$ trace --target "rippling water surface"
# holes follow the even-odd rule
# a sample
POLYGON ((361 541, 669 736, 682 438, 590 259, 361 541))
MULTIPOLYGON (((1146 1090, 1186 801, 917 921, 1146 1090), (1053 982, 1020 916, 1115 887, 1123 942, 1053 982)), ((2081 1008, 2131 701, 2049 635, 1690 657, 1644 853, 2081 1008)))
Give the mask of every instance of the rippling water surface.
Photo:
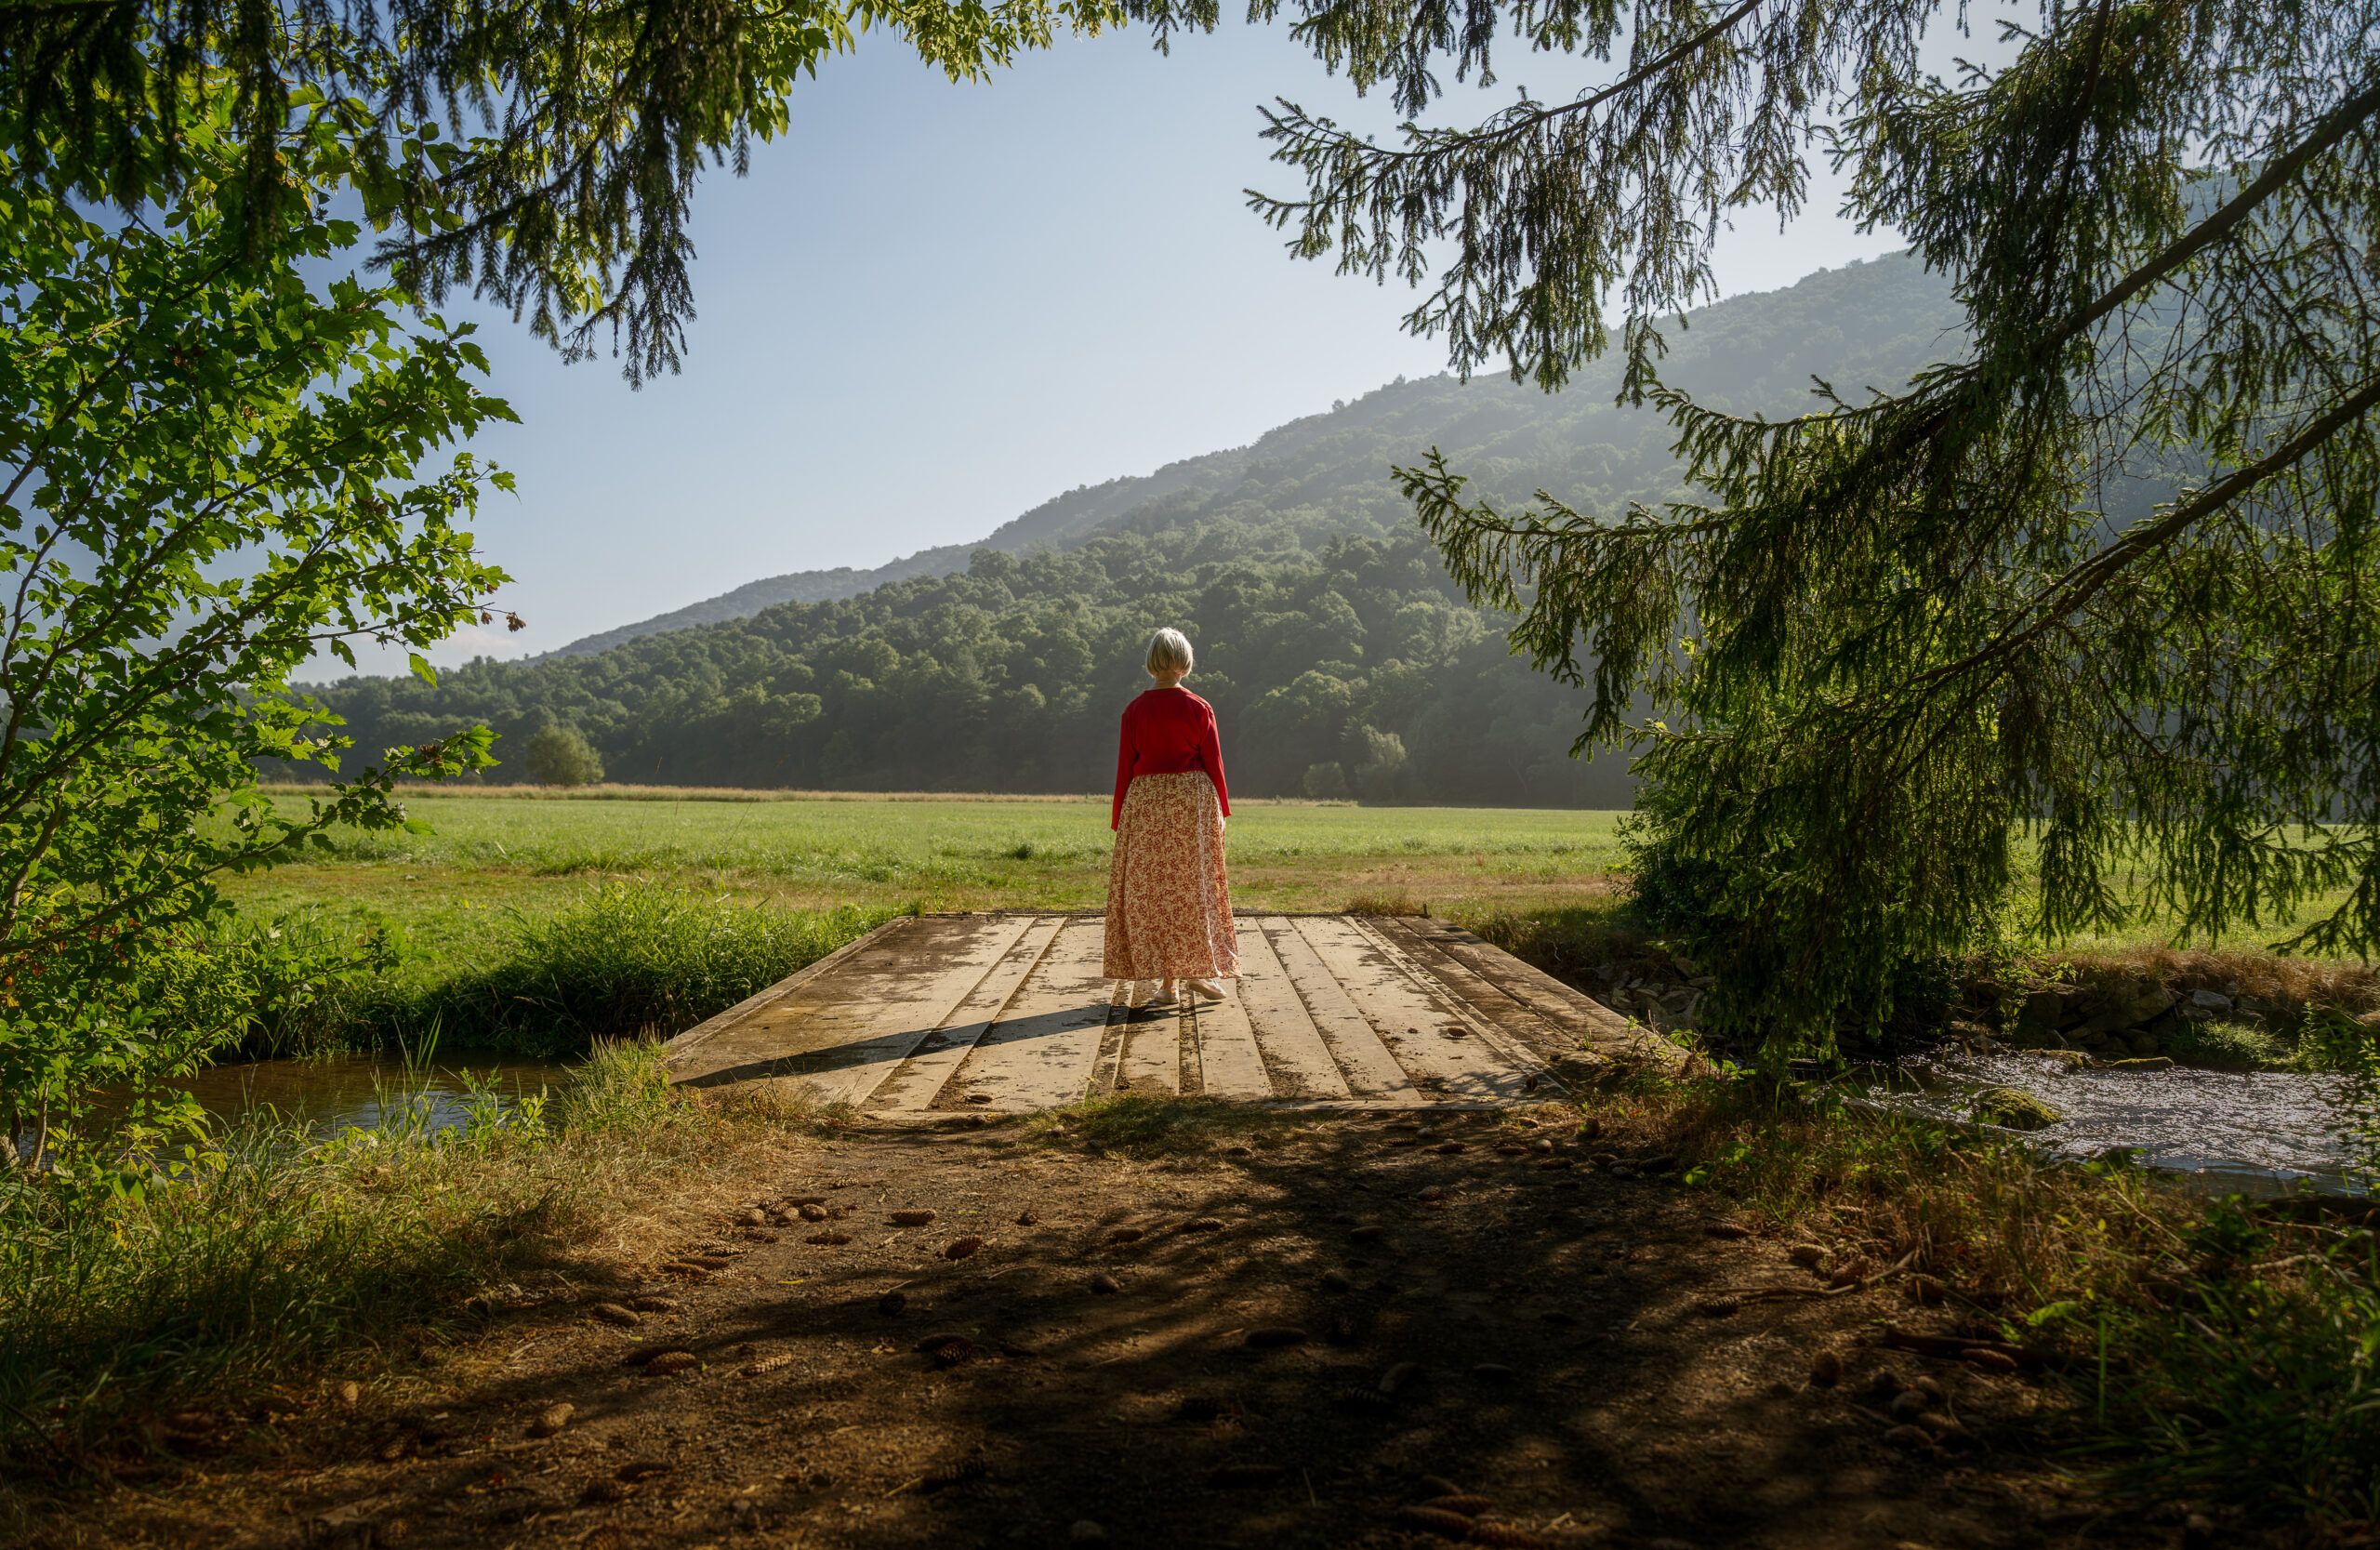
POLYGON ((2114 1147, 2132 1147, 2146 1165, 2202 1176, 2212 1188, 2263 1193, 2305 1186, 2369 1194, 2375 1186, 2373 1158, 2380 1149, 2380 1112, 2369 1090, 2346 1076, 2286 1072, 2215 1072, 2177 1067, 2160 1071, 2079 1071, 2042 1057, 2018 1053, 1978 1055, 1953 1053, 1909 1060, 1894 1075, 1868 1084, 1867 1096, 1884 1106, 1965 1121, 1973 1093, 1990 1087, 2018 1087, 2043 1099, 2065 1118, 2025 1139, 2061 1154, 2088 1157, 2114 1147))

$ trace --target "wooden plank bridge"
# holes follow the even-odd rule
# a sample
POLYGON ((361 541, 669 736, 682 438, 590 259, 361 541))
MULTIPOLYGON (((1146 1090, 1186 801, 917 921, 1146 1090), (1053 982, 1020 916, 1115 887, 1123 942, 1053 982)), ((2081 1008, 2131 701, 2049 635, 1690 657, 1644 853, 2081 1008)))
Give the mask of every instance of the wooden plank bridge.
POLYGON ((704 1089, 767 1081, 804 1088, 813 1101, 848 1106, 881 1120, 928 1119, 959 1112, 1050 1108, 1108 1093, 1197 1095, 1299 1107, 1492 1106, 1556 1097, 1606 1062, 1676 1061, 1676 1046, 1469 933, 1431 918, 1241 913, 1236 921, 1243 974, 1220 1000, 1130 1010, 1121 987, 1100 975, 1104 919, 1099 913, 940 913, 898 919, 668 1042, 663 1066, 676 1083, 704 1089))

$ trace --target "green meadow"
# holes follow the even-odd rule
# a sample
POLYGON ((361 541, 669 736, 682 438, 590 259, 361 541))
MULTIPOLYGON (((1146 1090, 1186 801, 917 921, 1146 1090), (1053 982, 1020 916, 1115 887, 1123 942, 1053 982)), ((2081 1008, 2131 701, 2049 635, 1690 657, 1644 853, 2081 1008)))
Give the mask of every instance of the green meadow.
MULTIPOLYGON (((798 909, 1095 908, 1104 902, 1111 835, 1105 797, 971 797, 800 793, 609 787, 564 793, 522 787, 491 792, 425 788, 407 794, 411 812, 430 832, 338 836, 332 850, 226 885, 250 919, 302 908, 327 920, 397 926, 419 947, 443 951, 483 937, 490 914, 558 908, 603 881, 661 885, 798 909)), ((1256 800, 1238 802, 1227 834, 1235 901, 1250 907, 1335 911, 1356 900, 1403 900, 1442 915, 1613 909, 1624 893, 1623 811, 1361 806, 1353 803, 1256 800)), ((2162 944, 2169 932, 2154 921, 2063 945, 2092 952, 2162 944)), ((2290 921, 2264 921, 2213 946, 2251 949, 2288 931, 2290 921)), ((303 796, 285 788, 275 799, 295 806, 303 796)))
MULTIPOLYGON (((331 851, 231 883, 230 891, 250 916, 306 907, 342 920, 397 924, 422 947, 463 945, 490 912, 555 907, 602 881, 635 881, 807 909, 852 906, 873 908, 1098 907, 1104 901, 1111 837, 1106 799, 787 798, 774 794, 631 792, 605 799, 428 792, 409 795, 410 811, 431 833, 340 836, 331 851)), ((1440 912, 1574 906, 1608 896, 1620 857, 1620 812, 1404 807, 1257 801, 1237 803, 1227 832, 1235 900, 1249 907, 1337 910, 1357 896, 1403 895, 1440 912)))
MULTIPOLYGON (((417 791, 407 801, 427 833, 339 834, 329 850, 225 884, 239 911, 216 962, 255 966, 254 1051, 305 1049, 436 1034, 450 1043, 562 1052, 602 1038, 671 1032, 734 1001, 896 912, 993 908, 1097 908, 1104 903, 1111 838, 1104 798, 858 797, 608 788, 591 793, 417 791), (320 966, 370 952, 370 974, 329 974, 320 966)), ((1261 801, 1239 803, 1227 829, 1235 901, 1245 907, 1312 911, 1355 907, 1481 917, 1602 918, 1620 903, 1612 872, 1621 859, 1620 813, 1410 807, 1261 801)), ((274 800, 297 805, 305 794, 284 789, 274 800)))

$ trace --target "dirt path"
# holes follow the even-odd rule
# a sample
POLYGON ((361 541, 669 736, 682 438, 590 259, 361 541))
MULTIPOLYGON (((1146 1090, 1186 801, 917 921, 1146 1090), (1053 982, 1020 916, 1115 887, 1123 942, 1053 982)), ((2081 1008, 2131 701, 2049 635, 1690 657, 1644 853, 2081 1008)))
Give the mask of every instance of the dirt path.
POLYGON ((1643 1546, 2174 1545, 2181 1528, 2095 1514, 2032 1452, 2043 1392, 2026 1378, 1877 1347, 1884 1323, 1939 1328, 1886 1287, 1827 1300, 1793 1295, 1713 1311, 1723 1288, 1820 1284, 1771 1238, 1726 1238, 1717 1202, 1657 1172, 1620 1177, 1548 1112, 1443 1119, 1431 1137, 1392 1114, 1319 1119, 1276 1145, 1149 1165, 1006 1128, 863 1131, 797 1148, 766 1191, 713 1205, 714 1226, 672 1247, 710 1252, 718 1271, 577 1263, 578 1297, 494 1317, 483 1340, 433 1357, 415 1401, 394 1409, 372 1393, 231 1431, 187 1417, 145 1482, 60 1503, 46 1544, 524 1546, 1338 1545, 1597 1543, 1643 1546), (1967 1440, 1907 1449, 1887 1444, 1891 1399, 1868 1383, 1878 1367, 1933 1382, 1967 1440), (620 1329, 593 1309, 642 1298, 677 1304, 620 1329), (1847 1359, 1841 1384, 1812 1383, 1812 1353, 1831 1346, 1847 1359), (668 1377, 626 1359, 665 1350, 700 1359, 668 1377), (573 1407, 558 1434, 531 1436, 554 1405, 573 1407))

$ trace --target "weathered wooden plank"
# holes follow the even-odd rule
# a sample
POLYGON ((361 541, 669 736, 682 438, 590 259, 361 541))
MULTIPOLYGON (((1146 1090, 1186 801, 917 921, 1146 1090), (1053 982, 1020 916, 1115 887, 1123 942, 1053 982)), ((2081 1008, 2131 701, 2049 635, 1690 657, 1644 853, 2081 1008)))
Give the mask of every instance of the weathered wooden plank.
POLYGON ((1180 1025, 1178 1039, 1180 1093, 1183 1097, 1205 1096, 1205 1077, 1202 1055, 1197 1038, 1197 1026, 1192 999, 1184 996, 1178 1020, 1180 1025))
POLYGON ((1267 917, 1263 923, 1266 936, 1353 1096, 1391 1103, 1417 1104, 1425 1101, 1330 969, 1288 918, 1267 917))
POLYGON ((1208 1097, 1242 1100, 1265 1099, 1276 1095, 1260 1053, 1248 1010, 1241 998, 1241 982, 1223 981, 1224 998, 1219 1001, 1195 1000, 1191 1008, 1191 1044, 1199 1078, 1199 1090, 1208 1097))
POLYGON ((1128 1000, 1132 987, 1130 981, 1115 981, 1104 1010, 1104 1020, 1094 1057, 1090 1091, 1094 1096, 1115 1093, 1119 1081, 1128 1026, 1132 1012, 1128 1000))
POLYGON ((1258 920, 1243 918, 1236 926, 1243 974, 1236 987, 1267 1074, 1269 1088, 1281 1098, 1311 1100, 1347 1100, 1353 1095, 1258 920))
POLYGON ((1182 1089, 1183 1020, 1179 1005, 1170 1004, 1132 1016, 1123 1028, 1123 1048, 1115 1090, 1154 1096, 1178 1096, 1182 1089))
MULTIPOLYGON (((1532 1060, 1554 1068, 1591 1066, 1602 1058, 1580 1047, 1577 1037, 1545 1020, 1529 1008, 1479 976, 1473 970, 1413 931, 1405 919, 1390 917, 1362 917, 1361 921, 1454 993, 1474 1016, 1495 1025, 1508 1044, 1525 1052, 1532 1060)), ((1515 1059, 1515 1064, 1527 1065, 1528 1059, 1515 1059)))
POLYGON ((949 1097, 985 1094, 996 1109, 1055 1107, 1081 1100, 1090 1087, 1108 1012, 1109 987, 1100 973, 1104 925, 1098 918, 1068 919, 1004 1014, 976 1044, 945 1091, 949 1097))
POLYGON ((1483 979, 1607 1059, 1675 1066, 1684 1062, 1686 1053, 1648 1030, 1633 1026, 1613 1011, 1533 966, 1448 923, 1423 918, 1407 922, 1415 933, 1475 972, 1483 979))
POLYGON ((847 960, 873 947, 882 936, 912 928, 917 921, 915 917, 899 917, 848 943, 792 974, 701 1023, 681 1031, 664 1042, 662 1065, 666 1068, 686 1057, 695 1047, 764 1009, 795 994, 813 981, 839 970, 847 960))
POLYGON ((1045 956, 1064 922, 1063 916, 1021 919, 1021 929, 1000 959, 951 1013, 872 1093, 867 1106, 892 1112, 930 1109, 966 1057, 1012 1001, 1035 965, 1045 956))
POLYGON ((1009 918, 945 956, 945 972, 906 1006, 888 1005, 865 1026, 868 1031, 861 1039, 834 1050, 815 1052, 811 1057, 827 1063, 826 1068, 803 1073, 817 1099, 828 1103, 863 1104, 905 1061, 953 1018, 1025 933, 1031 922, 1009 918))
POLYGON ((1416 1088, 1437 1097, 1519 1101, 1525 1094, 1525 1072, 1515 1068, 1503 1052, 1478 1036, 1451 996, 1416 985, 1384 946, 1344 917, 1308 917, 1296 920, 1293 926, 1329 967, 1416 1088), (1448 1026, 1461 1030, 1460 1039, 1446 1036, 1448 1026))
POLYGON ((673 1080, 706 1088, 758 1080, 794 1080, 829 1103, 860 1097, 945 1016, 998 958, 1019 930, 1014 917, 981 916, 918 917, 905 929, 873 937, 827 974, 816 977, 676 1056, 670 1063, 673 1080))

